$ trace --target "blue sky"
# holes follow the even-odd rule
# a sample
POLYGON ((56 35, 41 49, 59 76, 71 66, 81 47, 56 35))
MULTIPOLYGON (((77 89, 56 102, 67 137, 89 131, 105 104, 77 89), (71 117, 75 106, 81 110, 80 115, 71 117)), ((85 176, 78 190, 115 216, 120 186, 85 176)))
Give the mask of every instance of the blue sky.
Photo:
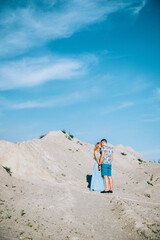
POLYGON ((160 4, 158 0, 69 0, 26 0, 22 1, 14 0, 0 1, 0 128, 0 139, 16 142, 36 138, 50 131, 65 129, 81 140, 94 144, 102 138, 106 138, 114 145, 119 144, 128 145, 141 153, 149 160, 160 160, 160 154, 160 43, 160 4))

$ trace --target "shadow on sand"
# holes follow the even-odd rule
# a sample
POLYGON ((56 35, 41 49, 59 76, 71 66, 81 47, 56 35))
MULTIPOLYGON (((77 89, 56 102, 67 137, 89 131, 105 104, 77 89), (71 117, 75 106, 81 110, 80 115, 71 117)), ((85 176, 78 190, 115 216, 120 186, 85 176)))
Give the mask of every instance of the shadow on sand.
POLYGON ((87 173, 86 177, 86 181, 88 184, 88 186, 86 187, 90 188, 91 183, 92 175, 88 175, 87 173))

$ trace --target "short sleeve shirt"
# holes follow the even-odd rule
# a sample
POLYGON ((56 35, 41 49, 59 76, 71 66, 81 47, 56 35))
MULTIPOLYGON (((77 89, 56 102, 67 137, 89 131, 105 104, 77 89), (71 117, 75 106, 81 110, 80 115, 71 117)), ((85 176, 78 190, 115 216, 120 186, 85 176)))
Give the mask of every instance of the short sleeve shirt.
POLYGON ((111 165, 112 163, 111 164, 111 160, 113 153, 113 148, 109 146, 107 144, 105 145, 101 148, 101 152, 102 152, 106 153, 104 154, 104 158, 102 163, 104 164, 108 164, 111 165))

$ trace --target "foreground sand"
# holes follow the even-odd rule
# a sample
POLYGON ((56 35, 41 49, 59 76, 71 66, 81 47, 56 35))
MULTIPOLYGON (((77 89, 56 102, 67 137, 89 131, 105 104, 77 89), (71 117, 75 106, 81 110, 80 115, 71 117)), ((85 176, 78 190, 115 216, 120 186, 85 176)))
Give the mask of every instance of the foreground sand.
POLYGON ((114 147, 114 161, 113 166, 114 190, 114 194, 101 194, 98 192, 90 192, 88 188, 88 183, 91 176, 94 162, 93 157, 93 146, 81 142, 77 139, 70 140, 61 131, 49 133, 47 136, 40 140, 34 140, 15 144, 4 141, 0 141, 0 179, 0 239, 5 240, 24 239, 45 240, 49 239, 53 240, 70 239, 74 240, 85 239, 105 240, 116 239, 160 239, 160 202, 159 198, 160 194, 159 188, 160 184, 159 174, 160 170, 160 164, 149 163, 139 154, 129 147, 118 145, 114 147), (13 173, 11 177, 2 166, 10 167, 13 173), (128 155, 122 155, 123 152, 128 155))

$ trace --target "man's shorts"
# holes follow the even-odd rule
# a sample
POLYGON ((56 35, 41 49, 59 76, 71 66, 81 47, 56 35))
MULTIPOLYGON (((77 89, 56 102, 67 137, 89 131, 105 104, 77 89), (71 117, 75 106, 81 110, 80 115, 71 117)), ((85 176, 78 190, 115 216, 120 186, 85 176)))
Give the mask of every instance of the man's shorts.
POLYGON ((101 173, 102 171, 102 176, 112 176, 111 171, 112 169, 112 165, 106 164, 102 164, 101 173))

